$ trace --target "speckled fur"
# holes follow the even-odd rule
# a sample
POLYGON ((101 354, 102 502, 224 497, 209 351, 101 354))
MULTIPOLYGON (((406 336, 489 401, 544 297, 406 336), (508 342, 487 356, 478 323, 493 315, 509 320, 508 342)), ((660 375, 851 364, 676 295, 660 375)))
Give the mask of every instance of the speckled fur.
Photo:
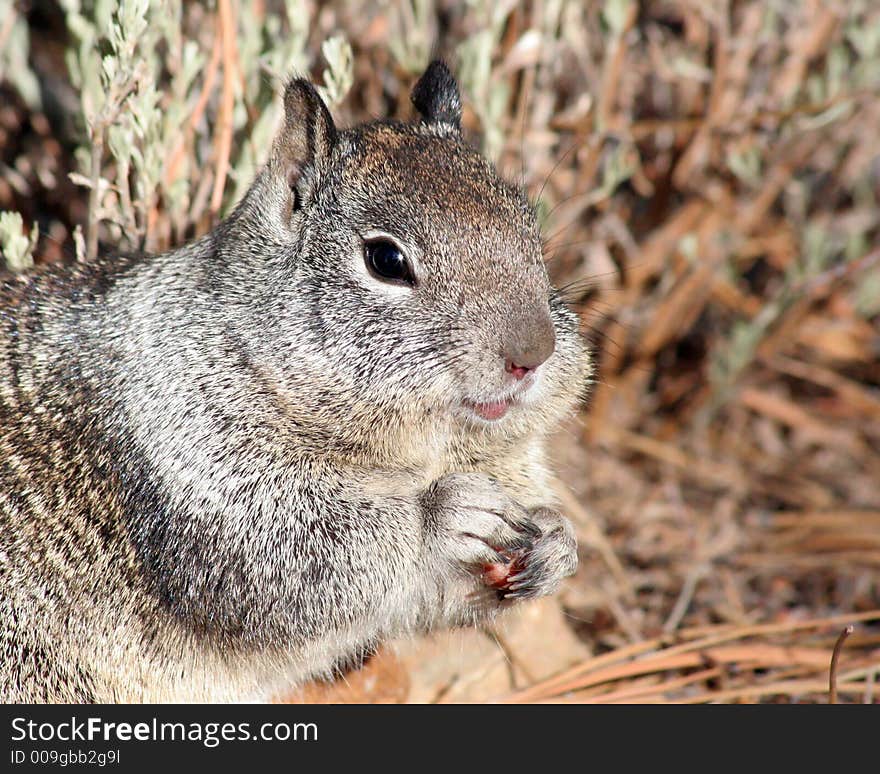
POLYGON ((443 110, 431 115, 431 79, 425 81, 418 104, 426 119, 413 126, 381 121, 337 132, 315 92, 298 80, 287 89, 287 118, 268 163, 234 213, 204 239, 160 256, 106 257, 86 265, 44 267, 28 276, 0 278, 0 696, 5 701, 229 701, 262 699, 368 651, 388 636, 479 622, 511 604, 483 582, 479 568, 497 547, 516 547, 524 534, 534 535, 522 598, 551 592, 576 564, 571 527, 553 508, 543 439, 585 391, 590 364, 575 319, 548 284, 535 217, 526 199, 460 138, 455 116, 460 107, 452 80, 439 86, 443 110), (461 405, 509 394, 501 358, 504 336, 524 331, 550 314, 557 346, 532 387, 500 421, 482 421, 461 405), (384 285, 364 271, 362 236, 376 230, 394 236, 413 257, 419 282, 415 289, 384 285))

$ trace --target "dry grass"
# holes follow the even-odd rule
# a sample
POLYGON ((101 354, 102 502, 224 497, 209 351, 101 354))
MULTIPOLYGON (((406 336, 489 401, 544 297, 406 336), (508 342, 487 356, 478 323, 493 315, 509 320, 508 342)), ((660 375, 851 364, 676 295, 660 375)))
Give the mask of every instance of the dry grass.
MULTIPOLYGON (((410 116, 407 96, 419 59, 432 47, 458 65, 468 94, 465 126, 540 203, 550 271, 581 314, 597 352, 598 374, 590 404, 555 447, 569 492, 565 502, 581 531, 583 566, 560 598, 573 625, 597 655, 581 665, 506 697, 513 701, 674 702, 828 701, 831 649, 845 624, 860 622, 841 650, 836 689, 839 702, 875 701, 874 677, 880 667, 880 226, 880 9, 872 2, 672 0, 655 1, 382 4, 364 1, 315 5, 306 47, 318 75, 322 38, 343 30, 354 48, 354 89, 336 111, 341 123, 381 115, 410 116)), ((205 63, 166 176, 179 175, 182 157, 207 152, 205 164, 189 168, 190 210, 182 215, 158 194, 150 211, 149 244, 159 249, 208 228, 230 190, 226 177, 254 119, 230 131, 234 70, 220 51, 235 51, 233 32, 272 5, 229 1, 193 12, 205 63)), ((10 105, 0 109, 0 209, 16 208, 42 223, 44 261, 72 250, 72 225, 83 221, 85 196, 71 193, 63 175, 73 164, 42 118, 10 105)), ((30 34, 58 35, 48 23, 30 34)))
POLYGON ((605 653, 506 698, 512 702, 593 703, 685 703, 777 701, 802 701, 842 695, 872 704, 875 693, 874 682, 880 669, 880 635, 864 634, 849 640, 854 622, 880 622, 880 609, 863 614, 788 623, 745 626, 731 625, 680 628, 672 635, 646 640, 605 653), (832 672, 831 653, 843 654, 843 644, 853 648, 842 670, 837 662, 832 672), (836 639, 815 631, 827 630, 849 624, 836 639))
MULTIPOLYGON (((588 663, 568 684, 550 683, 520 695, 549 698, 568 692, 574 700, 686 701, 827 700, 829 661, 837 629, 815 637, 800 622, 844 613, 838 628, 861 613, 876 625, 849 639, 841 658, 840 701, 870 699, 874 671, 880 663, 875 611, 880 605, 880 421, 877 307, 865 309, 865 298, 878 299, 878 154, 872 135, 880 123, 876 70, 871 88, 855 80, 851 62, 837 86, 815 101, 810 84, 826 77, 836 56, 844 59, 851 20, 821 4, 788 4, 784 23, 767 32, 765 3, 732 3, 728 13, 708 11, 703 3, 651 4, 640 37, 651 44, 627 49, 626 62, 613 70, 614 53, 606 57, 602 83, 616 83, 603 133, 589 132, 587 148, 630 142, 640 163, 632 179, 601 205, 565 217, 565 241, 587 241, 559 251, 556 270, 563 283, 593 276, 581 301, 601 352, 599 377, 578 444, 568 450, 567 479, 603 541, 593 541, 604 557, 612 550, 618 563, 587 562, 566 595, 567 606, 613 667, 588 663), (703 67, 705 80, 682 78, 677 55, 703 67)), ((560 202, 584 184, 584 164, 570 163, 574 188, 547 186, 560 202)), ((857 20, 864 29, 879 29, 880 13, 876 9, 857 20)))

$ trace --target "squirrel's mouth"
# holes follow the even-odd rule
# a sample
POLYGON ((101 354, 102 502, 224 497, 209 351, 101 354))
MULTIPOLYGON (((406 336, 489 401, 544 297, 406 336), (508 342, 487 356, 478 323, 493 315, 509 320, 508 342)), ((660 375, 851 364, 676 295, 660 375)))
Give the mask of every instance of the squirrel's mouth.
POLYGON ((499 400, 501 401, 483 402, 464 401, 465 407, 482 419, 488 421, 496 421, 502 418, 507 412, 513 402, 511 399, 499 400))

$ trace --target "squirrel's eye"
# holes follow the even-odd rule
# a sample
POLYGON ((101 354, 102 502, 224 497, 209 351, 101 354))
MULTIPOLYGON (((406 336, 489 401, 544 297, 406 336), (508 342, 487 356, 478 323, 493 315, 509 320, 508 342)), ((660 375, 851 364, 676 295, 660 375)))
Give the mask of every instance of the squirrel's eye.
POLYGON ((392 241, 381 239, 366 242, 364 249, 365 261, 368 269, 376 278, 389 282, 415 285, 415 280, 409 262, 398 247, 392 241))

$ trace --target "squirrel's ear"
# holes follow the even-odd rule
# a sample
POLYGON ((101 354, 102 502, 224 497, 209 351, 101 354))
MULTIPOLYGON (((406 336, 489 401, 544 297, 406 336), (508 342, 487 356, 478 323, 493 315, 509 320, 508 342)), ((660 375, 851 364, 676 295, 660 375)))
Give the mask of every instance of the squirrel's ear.
POLYGON ((460 130, 462 107, 460 94, 457 83, 446 65, 441 60, 436 60, 431 63, 415 85, 411 94, 411 101, 422 116, 425 123, 434 124, 440 123, 448 125, 456 130, 460 130))
POLYGON ((276 138, 270 162, 286 183, 293 196, 293 209, 298 208, 299 204, 310 195, 316 177, 329 158, 336 141, 336 128, 328 109, 315 88, 306 79, 293 79, 287 85, 284 96, 284 107, 285 115, 283 128, 276 138))

